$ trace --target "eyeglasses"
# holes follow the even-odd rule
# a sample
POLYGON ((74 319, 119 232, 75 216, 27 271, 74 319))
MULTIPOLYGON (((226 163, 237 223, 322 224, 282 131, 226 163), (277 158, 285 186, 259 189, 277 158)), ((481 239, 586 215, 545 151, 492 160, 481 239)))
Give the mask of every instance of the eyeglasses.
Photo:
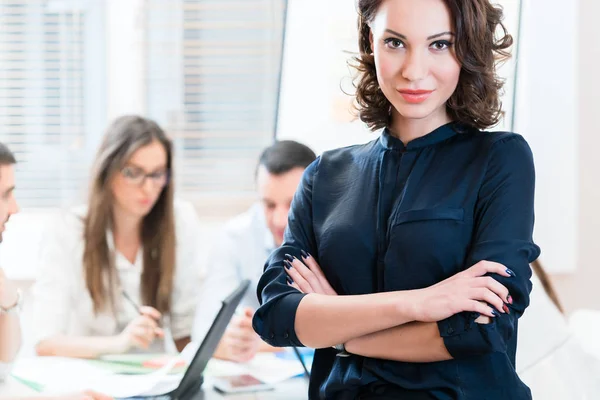
POLYGON ((126 166, 121 169, 121 173, 127 183, 134 186, 143 186, 147 178, 149 179, 155 187, 163 187, 167 184, 169 176, 169 170, 161 170, 147 173, 140 168, 132 166, 126 166))

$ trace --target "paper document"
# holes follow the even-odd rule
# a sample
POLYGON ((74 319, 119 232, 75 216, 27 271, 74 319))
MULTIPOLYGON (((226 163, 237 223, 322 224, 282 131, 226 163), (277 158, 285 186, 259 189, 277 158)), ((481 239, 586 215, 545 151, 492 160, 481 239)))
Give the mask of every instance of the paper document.
POLYGON ((204 374, 205 377, 209 383, 212 378, 220 376, 228 376, 244 374, 249 374, 268 384, 275 384, 305 373, 303 367, 297 359, 283 359, 272 353, 258 353, 250 362, 242 364, 213 359, 209 363, 204 374))
POLYGON ((188 363, 197 351, 198 344, 190 343, 177 358, 173 358, 161 368, 151 373, 143 375, 118 375, 85 360, 56 357, 44 357, 24 358, 16 363, 12 373, 16 378, 40 384, 44 394, 60 394, 89 389, 98 391, 113 397, 130 397, 144 395, 167 393, 176 388, 183 377, 183 373, 175 374, 169 374, 182 358, 188 363))
POLYGON ((11 373, 16 378, 35 383, 43 388, 55 381, 63 381, 67 379, 74 382, 85 379, 89 376, 98 377, 110 375, 110 372, 92 365, 84 360, 60 357, 32 357, 30 358, 21 358, 16 361, 11 373))

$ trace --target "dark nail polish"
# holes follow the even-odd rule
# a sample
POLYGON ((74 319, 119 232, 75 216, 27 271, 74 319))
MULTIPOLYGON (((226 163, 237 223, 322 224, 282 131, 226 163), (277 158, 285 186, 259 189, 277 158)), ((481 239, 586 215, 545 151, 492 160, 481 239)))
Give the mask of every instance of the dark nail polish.
POLYGON ((294 261, 294 257, 290 256, 292 255, 286 254, 285 255, 285 259, 289 261, 290 263, 294 261))
POLYGON ((491 312, 494 317, 497 317, 499 315, 498 312, 494 309, 493 308, 491 312))
POLYGON ((306 251, 302 250, 301 249, 301 253, 302 257, 306 259, 309 258, 309 254, 306 251))
POLYGON ((283 260, 284 265, 287 269, 291 269, 292 267, 291 263, 287 260, 283 260))
POLYGON ((288 284, 292 284, 294 283, 292 279, 288 276, 286 276, 286 279, 288 284))
POLYGON ((507 268, 506 270, 506 274, 507 272, 511 277, 515 277, 516 275, 511 269, 507 268))
POLYGON ((510 294, 507 296, 507 300, 508 304, 513 304, 513 300, 511 295, 510 294))
POLYGON ((503 307, 504 312, 508 314, 510 314, 510 311, 506 304, 504 304, 503 307))

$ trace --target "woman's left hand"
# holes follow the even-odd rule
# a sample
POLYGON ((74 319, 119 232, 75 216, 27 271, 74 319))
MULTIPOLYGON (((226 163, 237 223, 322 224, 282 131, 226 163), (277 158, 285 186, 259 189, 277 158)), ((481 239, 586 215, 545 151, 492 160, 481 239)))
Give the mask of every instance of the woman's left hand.
POLYGON ((302 261, 296 258, 286 254, 286 260, 284 260, 285 269, 292 282, 287 281, 289 285, 306 294, 313 293, 328 295, 337 295, 336 291, 330 285, 316 260, 309 253, 303 252, 302 261))

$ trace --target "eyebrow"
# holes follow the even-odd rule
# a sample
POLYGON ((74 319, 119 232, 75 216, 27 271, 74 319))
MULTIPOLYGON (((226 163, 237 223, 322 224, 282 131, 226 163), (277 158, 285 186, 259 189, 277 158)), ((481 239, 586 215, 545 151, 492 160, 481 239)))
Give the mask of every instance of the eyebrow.
MULTIPOLYGON (((147 170, 141 166, 134 164, 136 163, 127 162, 125 165, 125 167, 131 167, 136 168, 142 171, 147 172, 147 170)), ((165 164, 164 166, 160 166, 156 167, 149 172, 151 173, 156 172, 162 170, 166 170, 167 168, 167 166, 165 164)))
MULTIPOLYGON (((447 35, 455 36, 454 32, 446 31, 444 32, 443 32, 427 37, 427 40, 429 40, 437 38, 442 36, 447 35)), ((405 40, 407 39, 405 35, 401 34, 390 29, 386 29, 386 32, 390 33, 399 37, 405 40)))

